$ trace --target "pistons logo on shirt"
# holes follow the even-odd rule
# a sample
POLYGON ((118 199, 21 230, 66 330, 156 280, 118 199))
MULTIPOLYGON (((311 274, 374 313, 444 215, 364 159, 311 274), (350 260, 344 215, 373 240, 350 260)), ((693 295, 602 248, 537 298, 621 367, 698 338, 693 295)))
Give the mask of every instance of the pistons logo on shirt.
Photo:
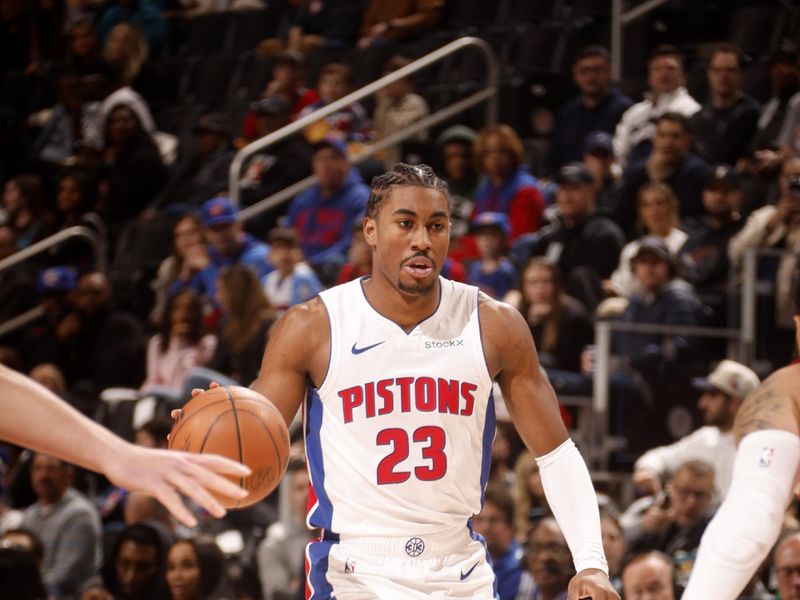
POLYGON ((773 460, 774 452, 774 448, 764 447, 761 451, 759 459, 759 467, 763 467, 766 468, 771 466, 773 460))

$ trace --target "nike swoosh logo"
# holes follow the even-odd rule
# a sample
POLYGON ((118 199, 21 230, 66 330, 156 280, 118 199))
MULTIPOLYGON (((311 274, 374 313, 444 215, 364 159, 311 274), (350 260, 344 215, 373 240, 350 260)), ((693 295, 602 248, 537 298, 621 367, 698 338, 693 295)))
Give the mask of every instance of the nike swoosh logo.
POLYGON ((380 345, 386 341, 382 341, 375 344, 368 346, 360 348, 356 348, 356 343, 354 343, 351 350, 352 354, 357 355, 367 351, 380 345))
POLYGON ((465 573, 462 571, 460 574, 460 580, 464 580, 467 579, 474 570, 480 563, 477 563, 474 565, 465 573))

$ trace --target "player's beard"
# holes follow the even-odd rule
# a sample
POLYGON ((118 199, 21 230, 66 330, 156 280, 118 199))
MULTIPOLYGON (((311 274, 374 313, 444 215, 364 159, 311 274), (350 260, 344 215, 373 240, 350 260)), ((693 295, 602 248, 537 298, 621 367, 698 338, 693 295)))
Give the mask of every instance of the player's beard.
POLYGON ((400 291, 405 294, 415 296, 424 296, 432 292, 435 286, 435 279, 429 284, 425 284, 405 285, 402 281, 398 280, 397 286, 400 291))

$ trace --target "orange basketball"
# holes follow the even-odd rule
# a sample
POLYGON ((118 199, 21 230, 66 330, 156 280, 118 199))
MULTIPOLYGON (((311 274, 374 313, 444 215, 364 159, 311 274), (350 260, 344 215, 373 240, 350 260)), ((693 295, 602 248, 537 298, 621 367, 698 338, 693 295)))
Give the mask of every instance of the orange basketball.
POLYGON ((227 508, 243 508, 261 500, 274 490, 284 475, 288 462, 290 440, 287 428, 280 412, 267 398, 248 388, 238 386, 214 387, 194 397, 183 407, 181 416, 173 426, 169 442, 169 449, 198 453, 218 454, 242 463, 253 471, 248 478, 230 478, 249 493, 243 500, 235 500, 215 493, 216 498, 227 508))

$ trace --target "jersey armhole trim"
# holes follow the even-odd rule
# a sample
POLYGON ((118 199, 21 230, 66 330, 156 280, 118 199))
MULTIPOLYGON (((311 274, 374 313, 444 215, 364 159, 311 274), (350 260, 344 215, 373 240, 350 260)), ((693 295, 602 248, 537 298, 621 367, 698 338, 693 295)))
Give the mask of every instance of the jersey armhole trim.
POLYGON ((340 360, 338 352, 335 351, 334 344, 334 320, 331 313, 332 308, 330 308, 321 293, 319 296, 327 315, 329 334, 329 350, 328 365, 324 376, 320 385, 317 389, 321 396, 327 388, 328 382, 334 380, 337 372, 340 360))
POLYGON ((485 350, 482 330, 480 304, 481 306, 480 290, 476 288, 476 310, 477 330, 480 344, 476 346, 477 361, 483 366, 483 370, 490 387, 494 385, 494 379, 491 374, 485 350))

